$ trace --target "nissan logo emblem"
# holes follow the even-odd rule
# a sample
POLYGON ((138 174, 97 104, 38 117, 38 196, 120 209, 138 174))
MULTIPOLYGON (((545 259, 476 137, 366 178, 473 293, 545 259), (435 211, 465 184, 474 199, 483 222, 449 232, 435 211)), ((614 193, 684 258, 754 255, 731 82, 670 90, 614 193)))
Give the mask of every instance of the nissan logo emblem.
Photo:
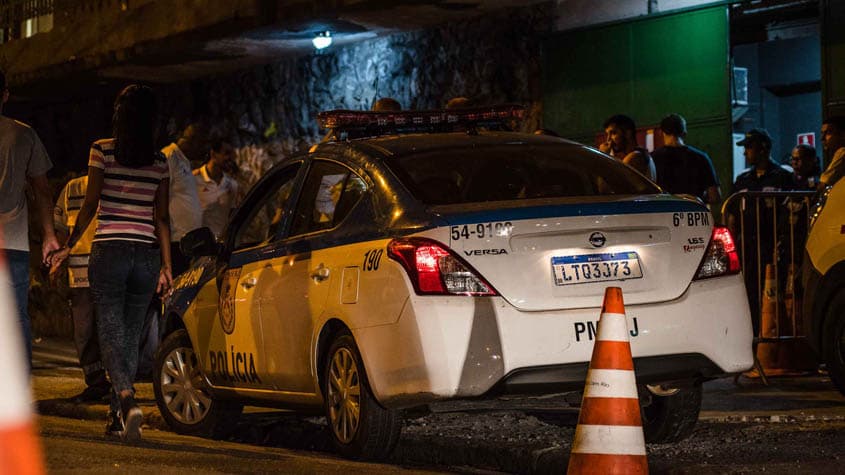
POLYGON ((606 238, 604 234, 600 232, 595 232, 590 235, 589 239, 589 243, 593 246, 597 248, 604 246, 606 242, 606 238))

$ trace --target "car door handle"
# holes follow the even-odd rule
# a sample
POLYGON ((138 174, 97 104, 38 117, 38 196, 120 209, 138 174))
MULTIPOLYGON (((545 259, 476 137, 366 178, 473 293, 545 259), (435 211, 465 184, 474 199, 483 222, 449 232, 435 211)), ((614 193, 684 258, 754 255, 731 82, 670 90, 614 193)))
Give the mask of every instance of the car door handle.
POLYGON ((255 277, 249 277, 242 280, 241 285, 243 289, 248 290, 254 287, 257 283, 257 278, 255 277))
POLYGON ((328 279, 330 273, 330 269, 321 263, 317 268, 313 270, 311 274, 311 278, 318 282, 328 279))

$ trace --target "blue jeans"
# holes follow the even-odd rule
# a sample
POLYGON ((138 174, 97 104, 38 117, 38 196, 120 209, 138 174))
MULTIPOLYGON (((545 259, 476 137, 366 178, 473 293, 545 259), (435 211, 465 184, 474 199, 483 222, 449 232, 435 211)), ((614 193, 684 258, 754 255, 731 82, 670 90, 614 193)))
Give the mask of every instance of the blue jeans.
POLYGON ((18 318, 27 354, 27 360, 31 369, 32 355, 31 328, 30 319, 28 313, 28 296, 30 276, 29 275, 29 252, 25 251, 4 249, 4 252, 8 261, 9 272, 14 294, 18 318))
POLYGON ((134 390, 133 383, 137 371, 139 342, 146 313, 155 290, 160 267, 160 250, 147 244, 129 241, 106 241, 93 243, 89 264, 90 287, 95 306, 100 347, 104 363, 113 387, 111 410, 119 409, 119 395, 122 390, 134 390))

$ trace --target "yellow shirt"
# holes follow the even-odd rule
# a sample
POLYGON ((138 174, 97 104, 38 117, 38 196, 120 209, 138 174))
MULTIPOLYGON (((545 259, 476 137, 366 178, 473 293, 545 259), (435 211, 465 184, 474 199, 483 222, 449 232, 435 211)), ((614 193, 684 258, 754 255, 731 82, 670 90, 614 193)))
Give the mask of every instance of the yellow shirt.
MULTIPOLYGON (((57 229, 65 232, 69 235, 72 231, 86 194, 88 179, 86 175, 71 180, 67 183, 60 194, 54 209, 54 225, 57 229)), ((88 287, 88 264, 91 247, 97 226, 95 217, 84 233, 71 250, 68 259, 69 286, 73 288, 88 287)))

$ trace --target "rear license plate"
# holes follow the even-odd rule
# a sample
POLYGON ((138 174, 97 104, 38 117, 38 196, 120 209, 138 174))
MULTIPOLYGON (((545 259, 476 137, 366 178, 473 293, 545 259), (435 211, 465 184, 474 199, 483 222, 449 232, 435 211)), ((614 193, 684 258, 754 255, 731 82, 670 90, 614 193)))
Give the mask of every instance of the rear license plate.
POLYGON ((636 279, 642 277, 642 273, 637 252, 622 252, 620 253, 613 253, 552 257, 552 267, 555 284, 560 286, 573 284, 620 280, 636 279))

